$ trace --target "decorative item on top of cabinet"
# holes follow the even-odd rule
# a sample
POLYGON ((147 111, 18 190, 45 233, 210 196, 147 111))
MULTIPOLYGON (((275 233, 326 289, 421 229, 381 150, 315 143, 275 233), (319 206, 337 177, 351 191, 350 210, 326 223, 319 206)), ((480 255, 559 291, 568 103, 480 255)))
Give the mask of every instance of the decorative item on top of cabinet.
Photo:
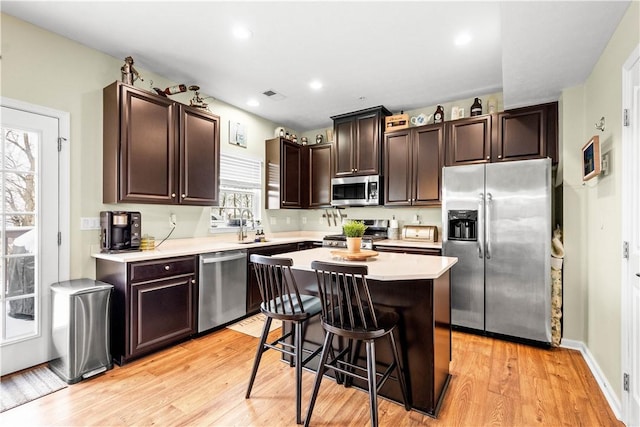
POLYGON ((441 190, 441 170, 444 163, 444 124, 433 124, 385 134, 384 147, 384 163, 386 174, 384 182, 384 187, 385 206, 416 206, 420 205, 437 206, 441 204, 440 196, 441 190))
POLYGON ((471 117, 478 116, 482 114, 482 106, 481 101, 480 99, 476 97, 473 103, 470 108, 470 115, 471 117))
POLYGON ((103 203, 122 203, 185 204, 191 205, 210 206, 218 204, 219 158, 219 117, 202 110, 190 107, 119 82, 115 82, 103 89, 103 203))
MULTIPOLYGON (((392 132, 392 131, 405 129, 409 127, 409 118, 408 114, 404 114, 401 110, 401 113, 396 115, 389 116, 385 118, 385 132, 392 132)), ((414 125, 413 120, 415 118, 412 118, 411 121, 414 125)))
POLYGON ((133 85, 135 80, 139 79, 144 82, 144 80, 139 74, 137 70, 133 67, 134 61, 131 56, 128 56, 124 59, 125 63, 121 68, 121 81, 126 84, 133 85))
POLYGON ((444 122, 445 118, 444 109, 442 105, 438 105, 434 114, 434 123, 437 124, 444 122))
POLYGON ((363 175, 375 175, 380 173, 381 167, 381 146, 384 133, 384 119, 392 113, 383 106, 378 106, 367 109, 330 117, 334 122, 334 177, 341 177, 363 175))
POLYGON ((203 98, 201 97, 199 91, 200 87, 196 85, 192 85, 188 87, 189 90, 194 92, 194 96, 190 101, 190 106, 196 108, 205 109, 203 110, 208 110, 208 104, 204 101, 207 99, 214 99, 210 96, 203 98))

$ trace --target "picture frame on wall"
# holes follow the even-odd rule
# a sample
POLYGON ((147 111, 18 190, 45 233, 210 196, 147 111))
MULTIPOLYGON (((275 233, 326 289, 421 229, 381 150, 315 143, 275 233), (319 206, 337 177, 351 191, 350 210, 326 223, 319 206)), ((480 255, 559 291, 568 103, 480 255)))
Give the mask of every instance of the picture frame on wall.
POLYGON ((246 126, 240 122, 229 120, 229 143, 235 145, 245 148, 247 147, 247 133, 246 126))

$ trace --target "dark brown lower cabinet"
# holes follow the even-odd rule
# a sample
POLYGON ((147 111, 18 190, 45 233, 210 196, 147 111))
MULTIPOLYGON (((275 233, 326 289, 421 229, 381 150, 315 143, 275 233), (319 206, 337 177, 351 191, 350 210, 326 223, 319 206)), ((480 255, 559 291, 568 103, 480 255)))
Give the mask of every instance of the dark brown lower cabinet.
POLYGON ((115 362, 121 365, 133 359, 186 339, 195 333, 197 307, 196 256, 181 257, 126 263, 97 259, 96 264, 96 279, 114 285, 114 289, 111 319, 111 352, 115 362))
POLYGON ((131 356, 147 353, 147 349, 154 349, 155 346, 165 344, 191 335, 194 331, 193 313, 194 309, 193 301, 194 293, 193 279, 190 276, 132 284, 131 289, 132 302, 131 307, 131 356))

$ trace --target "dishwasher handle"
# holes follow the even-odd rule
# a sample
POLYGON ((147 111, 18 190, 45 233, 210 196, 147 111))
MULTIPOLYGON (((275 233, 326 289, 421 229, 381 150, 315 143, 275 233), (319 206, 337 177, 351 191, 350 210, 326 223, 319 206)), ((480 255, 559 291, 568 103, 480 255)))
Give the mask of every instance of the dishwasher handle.
POLYGON ((214 257, 209 257, 201 256, 201 263, 204 264, 218 263, 227 261, 243 259, 243 258, 246 259, 246 253, 238 253, 240 254, 235 254, 226 256, 214 257))

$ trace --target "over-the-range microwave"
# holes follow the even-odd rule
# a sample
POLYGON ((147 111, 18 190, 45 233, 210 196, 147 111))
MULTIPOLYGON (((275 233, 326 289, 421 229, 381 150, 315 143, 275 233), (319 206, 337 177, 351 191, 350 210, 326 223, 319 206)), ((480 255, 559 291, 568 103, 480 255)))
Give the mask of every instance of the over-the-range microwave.
POLYGON ((382 177, 378 175, 361 176, 338 178, 331 179, 332 195, 331 206, 369 206, 380 205, 383 203, 382 194, 382 177))

